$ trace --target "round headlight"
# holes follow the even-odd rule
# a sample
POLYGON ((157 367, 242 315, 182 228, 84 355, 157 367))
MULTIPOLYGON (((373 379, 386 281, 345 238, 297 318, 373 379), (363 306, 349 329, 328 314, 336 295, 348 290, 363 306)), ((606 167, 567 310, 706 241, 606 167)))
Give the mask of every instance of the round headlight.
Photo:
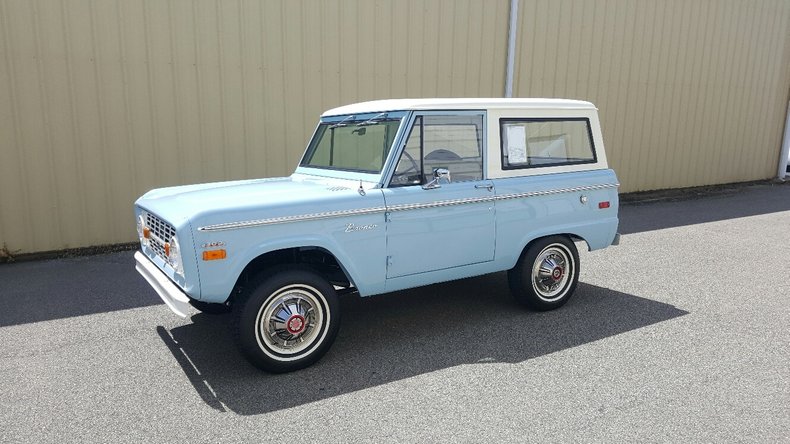
POLYGON ((145 226, 145 218, 144 214, 140 214, 137 219, 137 227, 138 237, 141 243, 141 245, 146 246, 148 245, 148 239, 144 236, 145 226))
POLYGON ((175 235, 170 239, 169 258, 169 262, 173 268, 176 273, 183 276, 183 266, 181 258, 180 246, 175 235))

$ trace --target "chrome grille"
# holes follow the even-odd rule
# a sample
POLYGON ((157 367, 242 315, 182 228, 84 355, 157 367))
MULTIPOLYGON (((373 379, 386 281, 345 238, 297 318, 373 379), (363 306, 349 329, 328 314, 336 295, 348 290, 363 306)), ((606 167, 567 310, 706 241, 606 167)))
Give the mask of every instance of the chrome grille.
POLYGON ((175 230, 174 227, 151 213, 146 213, 146 225, 151 231, 151 237, 149 241, 149 245, 156 253, 159 256, 166 261, 168 260, 167 254, 165 252, 164 243, 169 241, 175 234, 175 230))

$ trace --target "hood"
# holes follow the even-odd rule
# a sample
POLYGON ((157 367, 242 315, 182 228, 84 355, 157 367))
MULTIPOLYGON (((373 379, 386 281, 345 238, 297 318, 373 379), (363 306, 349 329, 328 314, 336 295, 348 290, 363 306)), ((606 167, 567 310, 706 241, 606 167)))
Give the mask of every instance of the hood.
POLYGON ((363 207, 372 203, 358 192, 359 187, 369 190, 374 187, 374 183, 297 174, 288 177, 246 180, 171 187, 152 190, 145 194, 137 200, 136 205, 168 221, 176 226, 180 226, 187 222, 202 224, 214 224, 253 219, 330 211, 341 208, 363 207), (358 204, 340 202, 348 200, 358 202, 358 204))

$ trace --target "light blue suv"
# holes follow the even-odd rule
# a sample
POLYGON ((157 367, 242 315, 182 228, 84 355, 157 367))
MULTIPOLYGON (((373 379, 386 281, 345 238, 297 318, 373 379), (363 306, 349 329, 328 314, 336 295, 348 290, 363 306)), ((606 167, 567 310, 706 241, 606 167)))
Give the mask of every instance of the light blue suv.
POLYGON ((136 267, 175 314, 186 317, 190 306, 207 313, 231 312, 241 352, 257 367, 270 372, 287 372, 313 364, 329 349, 340 328, 339 295, 350 293, 367 296, 505 270, 515 299, 534 310, 550 310, 564 305, 572 295, 579 279, 579 258, 574 242, 584 242, 591 251, 618 243, 618 182, 614 171, 608 168, 596 107, 588 102, 552 99, 406 99, 367 102, 336 108, 324 113, 295 173, 288 177, 184 186, 152 190, 137 200, 135 210, 142 249, 135 254, 136 267))

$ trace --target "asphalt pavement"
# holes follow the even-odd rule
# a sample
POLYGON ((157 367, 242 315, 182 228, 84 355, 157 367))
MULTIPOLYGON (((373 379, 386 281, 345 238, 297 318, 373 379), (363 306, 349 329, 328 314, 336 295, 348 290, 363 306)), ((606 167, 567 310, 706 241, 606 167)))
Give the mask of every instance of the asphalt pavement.
POLYGON ((334 346, 321 362, 305 370, 283 375, 264 374, 249 365, 236 350, 229 333, 227 316, 194 315, 184 320, 172 315, 134 269, 132 252, 0 265, 0 442, 402 442, 790 442, 790 185, 762 184, 728 189, 698 197, 626 204, 621 209, 622 245, 595 252, 580 251, 582 274, 577 292, 565 308, 539 314, 521 309, 509 296, 505 275, 501 273, 368 298, 346 297, 342 300, 344 322, 334 346))

